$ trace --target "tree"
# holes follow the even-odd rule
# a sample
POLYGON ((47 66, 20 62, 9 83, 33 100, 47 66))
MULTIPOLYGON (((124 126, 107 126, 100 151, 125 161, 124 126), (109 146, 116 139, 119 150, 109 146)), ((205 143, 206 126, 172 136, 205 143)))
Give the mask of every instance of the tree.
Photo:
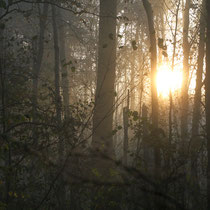
POLYGON ((207 169, 207 209, 209 209, 210 207, 210 20, 210 0, 208 0, 206 1, 207 19, 206 17, 207 23, 207 31, 206 35, 207 39, 206 46, 206 72, 205 85, 205 89, 206 111, 206 129, 207 147, 207 156, 208 160, 207 169))
POLYGON ((61 9, 58 10, 59 26, 59 34, 60 52, 60 60, 62 76, 61 78, 62 78, 61 82, 62 82, 63 95, 64 111, 65 118, 68 118, 69 116, 69 103, 70 105, 69 96, 70 92, 69 91, 69 74, 68 74, 66 62, 67 62, 66 57, 66 43, 65 28, 64 21, 62 18, 61 9))
POLYGON ((95 98, 95 106, 93 120, 93 130, 92 145, 95 151, 99 151, 113 157, 114 153, 113 149, 112 134, 113 115, 114 107, 114 98, 115 94, 114 92, 115 76, 116 54, 116 0, 100 0, 100 9, 99 32, 98 55, 97 80, 95 98))
MULTIPOLYGON (((32 95, 32 114, 33 122, 37 123, 37 118, 38 112, 37 114, 38 98, 38 89, 39 79, 44 50, 44 42, 46 26, 47 17, 48 13, 48 9, 49 5, 48 3, 44 3, 43 8, 43 12, 40 14, 39 29, 40 27, 38 45, 38 50, 36 50, 37 46, 36 41, 37 38, 35 36, 33 41, 34 55, 33 75, 32 95)), ((34 141, 37 145, 38 141, 37 137, 38 138, 36 134, 37 130, 35 125, 33 133, 33 134, 34 141)))
POLYGON ((198 209, 199 207, 200 197, 198 196, 199 192, 198 173, 197 169, 198 167, 198 162, 199 150, 201 143, 200 144, 201 139, 199 135, 199 131, 201 115, 201 91, 202 85, 203 65, 204 61, 205 33, 206 24, 205 19, 205 0, 203 0, 202 5, 200 17, 200 32, 199 36, 198 57, 197 64, 196 81, 196 85, 194 99, 193 109, 192 124, 191 145, 191 151, 190 149, 191 155, 191 172, 193 191, 193 195, 192 200, 193 198, 194 209, 198 209))
MULTIPOLYGON (((55 63, 54 66, 54 70, 55 94, 55 101, 56 117, 58 128, 59 131, 62 121, 62 104, 60 92, 60 86, 61 88, 60 81, 60 51, 59 44, 57 20, 57 10, 54 8, 56 7, 52 5, 52 25, 53 29, 54 49, 54 59, 55 63)), ((64 146, 63 137, 59 136, 58 149, 58 163, 61 167, 62 166, 64 159, 64 146)), ((64 209, 65 195, 65 190, 63 181, 63 177, 62 174, 59 180, 60 180, 60 184, 58 196, 59 196, 60 206, 61 209, 64 209)))
POLYGON ((187 140, 188 134, 188 108, 189 104, 188 99, 188 90, 189 84, 188 86, 189 80, 189 58, 190 48, 190 44, 188 40, 189 36, 188 37, 189 29, 189 12, 190 8, 191 0, 186 0, 184 8, 183 17, 183 76, 181 98, 182 105, 181 106, 181 137, 183 145, 183 149, 185 149, 185 145, 187 140))
MULTIPOLYGON (((147 0, 143 0, 143 4, 146 11, 148 22, 149 31, 150 41, 151 62, 151 84, 152 104, 152 123, 154 131, 155 134, 158 128, 158 97, 156 84, 157 66, 157 52, 156 35, 154 25, 154 20, 152 8, 150 2, 147 0)), ((160 149, 157 145, 159 144, 157 143, 154 150, 155 162, 155 169, 154 173, 158 178, 160 175, 160 168, 161 164, 160 155, 160 149)), ((158 136, 156 136, 156 141, 158 141, 158 136)))

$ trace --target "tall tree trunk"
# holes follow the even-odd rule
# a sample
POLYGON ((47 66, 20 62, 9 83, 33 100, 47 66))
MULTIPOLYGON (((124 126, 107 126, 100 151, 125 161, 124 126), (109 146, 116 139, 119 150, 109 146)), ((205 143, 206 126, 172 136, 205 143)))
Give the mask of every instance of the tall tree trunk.
POLYGON ((62 15, 60 9, 58 10, 59 26, 59 35, 60 53, 60 60, 62 77, 61 78, 63 94, 64 112, 65 119, 69 117, 69 102, 70 104, 69 97, 69 75, 67 70, 66 61, 66 54, 65 49, 66 51, 66 46, 65 27, 62 19, 62 15))
MULTIPOLYGON (((93 125, 92 148, 93 158, 91 158, 91 166, 95 170, 90 169, 90 176, 94 179, 99 179, 99 181, 105 181, 116 180, 117 177, 110 174, 111 170, 114 166, 113 161, 111 160, 114 156, 113 139, 112 130, 114 106, 115 80, 116 54, 116 16, 117 0, 100 0, 100 8, 99 31, 98 54, 97 76, 97 80, 95 98, 95 104, 93 118, 93 125), (95 176, 94 170, 99 175, 95 176)), ((103 202, 106 201, 110 201, 112 194, 107 188, 108 187, 103 186, 103 189, 100 189, 100 194, 102 194, 103 200, 101 198, 95 199, 92 203, 92 209, 97 209, 99 204, 101 209, 109 209, 109 202, 103 202)), ((93 189, 93 193, 96 193, 98 198, 98 191, 97 187, 93 189)))
MULTIPOLYGON (((191 0, 186 0, 185 6, 183 14, 183 79, 182 83, 181 102, 182 106, 181 107, 181 136, 182 142, 184 145, 182 148, 185 150, 185 144, 188 136, 188 103, 189 105, 188 98, 188 90, 189 66, 189 61, 190 45, 188 40, 189 26, 189 12, 191 0)), ((184 153, 186 152, 184 151, 183 151, 184 153)))
MULTIPOLYGON (((60 51, 58 39, 57 22, 57 14, 56 10, 54 6, 52 6, 52 18, 53 30, 54 48, 54 58, 55 64, 54 68, 55 80, 55 101, 56 113, 56 117, 58 125, 60 125, 62 120, 62 109, 61 105, 60 86, 60 51)), ((61 157, 63 152, 63 148, 62 141, 60 141, 59 144, 59 155, 62 160, 62 158, 61 157)))
POLYGON ((128 122, 129 118, 128 120, 129 110, 129 106, 130 96, 129 91, 128 89, 127 102, 127 106, 123 108, 123 119, 124 131, 124 135, 123 150, 123 163, 126 167, 127 166, 127 162, 128 150, 128 122))
MULTIPOLYGON (((184 163, 188 163, 186 161, 188 157, 187 147, 188 129, 188 110, 189 106, 188 95, 188 91, 189 83, 188 85, 189 79, 189 61, 190 45, 188 40, 189 28, 189 12, 190 8, 191 0, 186 0, 184 7, 183 16, 183 68, 182 77, 181 100, 181 135, 180 154, 182 159, 184 163)), ((181 197, 183 204, 186 202, 186 195, 187 191, 186 180, 185 178, 181 187, 182 189, 181 197)), ((187 172, 186 167, 189 165, 183 165, 183 170, 185 173, 187 172)))
POLYGON ((135 110, 135 102, 136 98, 135 91, 135 55, 133 52, 133 55, 131 59, 130 66, 131 64, 131 75, 130 88, 131 92, 130 90, 130 108, 131 110, 135 110))
POLYGON ((208 159, 207 170, 207 209, 210 209, 210 20, 210 0, 206 0, 207 18, 206 17, 207 23, 207 33, 206 38, 207 36, 206 51, 206 72, 205 87, 206 105, 206 126, 207 144, 208 159))
MULTIPOLYGON (((9 149, 4 151, 4 167, 6 168, 10 168, 11 166, 11 150, 7 135, 5 134, 7 127, 7 115, 8 111, 7 106, 6 100, 7 102, 7 94, 6 81, 7 77, 5 69, 4 52, 4 29, 0 28, 0 76, 0 105, 1 109, 0 118, 1 119, 0 126, 0 132, 3 134, 1 138, 3 142, 7 143, 8 148, 9 149)), ((3 198, 5 203, 9 205, 10 199, 9 192, 11 188, 11 173, 8 169, 4 174, 5 183, 4 190, 5 188, 4 194, 2 191, 3 198)), ((2 10, 0 7, 0 15, 2 14, 2 10)), ((0 24, 4 21, 0 20, 0 24)), ((2 163, 1 166, 3 165, 2 163)))
MULTIPOLYGON (((146 11, 148 22, 150 39, 151 61, 151 83, 152 103, 152 122, 154 131, 156 131, 158 128, 158 97, 156 84, 157 64, 157 52, 156 39, 156 35, 154 25, 154 20, 153 13, 151 5, 148 0, 143 0, 143 4, 146 11)), ((161 162, 160 157, 160 148, 157 146, 156 145, 154 150, 155 162, 155 170, 154 174, 158 177, 160 176, 160 166, 161 162)), ((158 141, 158 137, 157 135, 157 139, 158 141)))
POLYGON ((201 116, 200 110, 201 106, 201 93, 202 83, 203 65, 204 57, 205 37, 205 15, 205 0, 203 0, 201 12, 200 17, 200 35, 199 39, 198 56, 198 61, 196 79, 196 84, 194 100, 193 112, 192 127, 191 148, 191 178, 192 182, 191 184, 193 188, 193 194, 192 198, 193 204, 193 209, 198 209, 200 205, 199 204, 199 199, 200 201, 199 194, 199 187, 197 169, 197 161, 199 150, 199 141, 200 137, 198 137, 199 133, 199 124, 201 116))
MULTIPOLYGON (((55 8, 56 7, 52 5, 52 25, 53 29, 54 49, 54 58, 55 64, 54 68, 55 80, 55 103, 56 113, 56 117, 58 128, 59 129, 60 124, 61 126, 62 118, 62 109, 61 105, 60 86, 60 53, 58 36, 57 19, 57 12, 55 8)), ((63 181, 63 177, 61 174, 59 180, 60 184, 58 192, 59 200, 59 207, 60 209, 64 209, 65 197, 65 190, 63 181)), ((61 167, 63 164, 63 160, 64 148, 63 139, 60 135, 59 137, 58 152, 58 163, 61 167)))
POLYGON ((150 173, 152 172, 148 170, 152 168, 150 168, 147 166, 152 164, 150 162, 151 157, 149 155, 149 148, 147 139, 148 137, 148 121, 147 117, 148 113, 147 108, 145 104, 143 104, 142 109, 142 121, 143 119, 142 128, 142 139, 143 155, 144 167, 145 171, 150 173))
MULTIPOLYGON (((176 16, 175 29, 173 39, 173 50, 172 61, 172 65, 171 67, 173 73, 174 70, 175 56, 176 52, 177 36, 178 23, 179 11, 181 0, 179 0, 177 6, 176 12, 176 16)), ((172 141, 173 135, 173 131, 172 127, 173 119, 173 98, 171 90, 170 89, 169 96, 169 144, 170 146, 172 141)), ((168 164, 170 161, 169 159, 169 161, 168 164)))
MULTIPOLYGON (((145 104, 143 104, 142 107, 142 117, 141 115, 142 121, 142 140, 143 158, 143 165, 145 172, 146 173, 150 176, 152 175, 153 171, 154 170, 152 170, 154 166, 152 162, 153 155, 152 152, 151 147, 148 143, 148 132, 149 134, 148 125, 148 112, 147 108, 145 104)), ((145 209, 152 209, 151 197, 146 193, 144 195, 145 209)), ((137 158, 139 158, 138 155, 137 158)))
MULTIPOLYGON (((38 103, 37 99, 38 95, 38 85, 41 67, 44 49, 44 37, 46 24, 48 11, 48 7, 49 7, 48 3, 44 3, 43 9, 43 13, 41 14, 40 15, 40 22, 39 24, 40 28, 38 46, 38 50, 36 56, 35 54, 33 69, 33 75, 32 94, 32 115, 33 122, 36 122, 37 120, 37 107, 38 103)), ((38 144, 38 138, 36 134, 36 130, 34 127, 33 131, 33 135, 34 143, 38 144)))
POLYGON ((95 107, 93 119, 93 131, 92 146, 95 151, 99 151, 113 157, 114 153, 113 149, 112 132, 113 115, 114 107, 114 90, 115 76, 116 54, 116 0, 100 0, 100 9, 99 32, 98 60, 96 93, 95 98, 95 107))

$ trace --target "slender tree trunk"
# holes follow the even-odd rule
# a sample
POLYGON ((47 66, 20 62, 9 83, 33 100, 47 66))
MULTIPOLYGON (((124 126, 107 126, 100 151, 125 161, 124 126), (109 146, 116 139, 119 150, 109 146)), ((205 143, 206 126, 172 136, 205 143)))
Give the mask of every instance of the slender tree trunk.
POLYGON ((201 116, 200 110, 201 106, 201 93, 202 83, 203 65, 204 57, 205 37, 205 7, 205 0, 203 0, 200 19, 200 35, 199 39, 198 56, 198 63, 197 67, 196 84, 193 111, 192 127, 191 148, 191 178, 192 182, 191 185, 193 188, 192 203, 193 201, 193 209, 197 210, 200 206, 199 203, 200 199, 199 194, 199 187, 197 169, 197 161, 199 150, 199 141, 200 137, 198 136, 199 134, 199 124, 201 116))
POLYGON ((199 133, 199 123, 201 116, 200 110, 201 106, 201 94, 202 82, 203 66, 204 56, 205 38, 205 27, 206 29, 205 15, 204 17, 205 11, 204 4, 205 0, 203 0, 203 7, 201 12, 200 23, 200 29, 198 53, 198 59, 197 63, 198 63, 197 67, 196 80, 196 84, 194 100, 193 112, 192 127, 192 138, 196 137, 199 133))
MULTIPOLYGON (((130 108, 131 110, 135 110, 136 106, 135 107, 136 103, 136 94, 135 89, 136 91, 135 84, 135 64, 136 56, 135 56, 136 54, 137 48, 135 52, 133 49, 132 55, 131 62, 130 60, 131 70, 131 77, 130 92, 130 108)), ((139 39, 138 35, 139 29, 139 25, 137 25, 135 35, 135 39, 136 43, 138 43, 138 39, 139 39)))
MULTIPOLYGON (((36 122, 37 120, 37 107, 38 103, 37 99, 38 95, 38 85, 41 67, 44 49, 44 37, 46 24, 48 11, 48 7, 49 7, 48 3, 44 3, 43 9, 43 13, 41 14, 40 15, 40 22, 39 24, 40 28, 38 46, 38 51, 36 50, 37 55, 36 53, 34 60, 33 71, 33 75, 32 94, 32 115, 33 122, 36 122)), ((34 127, 33 131, 33 135, 34 143, 38 144, 38 138, 36 134, 36 130, 34 127)))
MULTIPOLYGON (((158 127, 158 111, 158 98, 156 81, 157 71, 157 49, 156 38, 156 34, 154 26, 154 20, 153 11, 150 2, 147 0, 143 0, 143 5, 146 11, 148 22, 150 41, 151 62, 151 85, 152 105, 152 123, 153 129, 152 133, 155 134, 150 137, 152 137, 154 141, 158 142, 159 140, 158 131, 157 133, 158 127)), ((154 148, 154 175, 157 181, 160 179, 161 175, 161 161, 159 144, 157 142, 154 148)), ((155 197, 154 198, 154 205, 155 209, 159 210, 161 209, 161 205, 160 200, 155 197)))
POLYGON ((149 149, 147 140, 148 136, 148 121, 147 117, 148 113, 147 108, 145 104, 143 104, 142 109, 142 118, 143 122, 142 127, 142 140, 143 154, 144 168, 146 172, 147 170, 147 173, 150 168, 147 166, 150 165, 151 160, 150 162, 151 157, 149 157, 149 149))
MULTIPOLYGON (((184 7, 183 16, 183 68, 182 77, 181 100, 181 135, 180 154, 184 164, 183 166, 183 170, 186 174, 187 172, 188 163, 187 161, 189 157, 188 156, 187 146, 188 134, 188 112, 189 106, 188 91, 189 83, 188 85, 189 79, 189 61, 190 45, 188 40, 189 32, 189 12, 190 8, 191 0, 186 0, 184 7)), ((181 194, 181 198, 184 205, 186 202, 187 188, 187 184, 186 186, 187 181, 185 178, 181 187, 182 192, 181 194)))
MULTIPOLYGON (((156 35, 154 25, 154 20, 153 13, 151 5, 148 0, 143 0, 143 4, 146 11, 148 22, 150 39, 151 61, 151 83, 152 103, 152 122, 154 131, 158 129, 158 99, 156 83, 157 65, 157 52, 156 39, 156 35)), ((160 157, 160 148, 157 146, 156 145, 154 150, 155 162, 155 170, 154 174, 158 177, 160 176, 160 166, 161 162, 160 157)))
POLYGON ((189 61, 190 45, 188 40, 189 24, 189 12, 191 0, 186 0, 185 6, 183 14, 183 76, 182 87, 181 100, 182 104, 181 111, 181 136, 182 142, 184 145, 182 148, 185 150, 185 144, 187 140, 188 134, 188 103, 189 105, 188 98, 188 93, 189 65, 189 61))
MULTIPOLYGON (((52 18, 53 30, 54 48, 54 54, 55 64, 54 68, 55 78, 55 99, 56 113, 56 117, 58 125, 60 125, 62 120, 62 109, 61 104, 60 87, 60 51, 58 39, 57 22, 56 18, 57 16, 56 10, 54 6, 52 6, 52 18)), ((59 156, 61 157, 63 152, 63 148, 62 143, 60 140, 59 147, 59 156)))
POLYGON ((205 87, 206 105, 206 126, 207 144, 208 159, 207 170, 207 209, 210 209, 210 20, 210 0, 206 0, 207 18, 206 17, 207 23, 207 33, 206 38, 207 36, 206 51, 206 72, 205 87))
POLYGON ((128 148, 128 122, 129 102, 130 98, 129 89, 128 91, 127 102, 127 106, 123 108, 123 119, 124 131, 124 135, 123 150, 123 163, 126 167, 127 166, 127 162, 128 148))
MULTIPOLYGON (((177 35, 178 21, 179 11, 181 0, 179 0, 176 11, 176 18, 175 27, 173 43, 173 49, 172 62, 172 66, 171 67, 173 73, 174 70, 174 66, 176 50, 177 39, 177 35)), ((171 90, 170 89, 169 98, 169 105, 170 103, 169 108, 169 144, 170 146, 172 141, 173 135, 172 123, 173 121, 173 98, 171 90)), ((170 163, 170 160, 169 161, 170 163)))
POLYGON ((130 108, 131 110, 135 110, 135 54, 133 54, 131 61, 131 78, 130 91, 131 89, 130 94, 130 101, 131 99, 130 104, 130 108))
MULTIPOLYGON (((117 94, 115 98, 115 113, 114 120, 115 126, 118 122, 119 118, 119 93, 118 95, 119 88, 119 84, 116 84, 115 89, 115 90, 117 94)), ((114 137, 114 141, 115 145, 116 145, 118 141, 118 137, 119 135, 117 132, 114 137)))
MULTIPOLYGON (((99 179, 99 181, 105 181, 116 180, 116 176, 112 176, 110 173, 114 166, 113 161, 110 160, 114 158, 113 137, 112 127, 113 123, 113 118, 115 95, 115 78, 116 56, 116 16, 117 0, 100 0, 99 34, 98 51, 97 76, 96 90, 95 97, 95 104, 93 118, 92 153, 90 175, 92 179, 99 179), (98 176, 94 175, 92 168, 97 172, 98 176)), ((91 209, 97 209, 99 204, 101 209, 109 209, 109 202, 103 202, 106 201, 110 201, 111 193, 104 185, 100 193, 104 200, 99 199, 93 201, 91 209)), ((98 187, 93 188, 92 192, 98 196, 98 187)))
POLYGON ((112 134, 113 113, 114 109, 114 86, 115 80, 116 46, 116 0, 100 0, 100 9, 99 32, 98 62, 97 79, 95 102, 95 109, 93 119, 93 131, 92 146, 95 151, 99 151, 113 157, 114 153, 113 149, 112 134))
POLYGON ((65 49, 66 51, 66 46, 65 27, 62 19, 62 15, 60 9, 58 10, 59 26, 59 34, 60 52, 60 60, 62 77, 61 78, 63 94, 64 112, 65 119, 69 117, 69 106, 70 102, 69 95, 69 75, 67 70, 66 61, 66 54, 65 49))
MULTIPOLYGON (((7 127, 7 105, 6 100, 7 96, 6 79, 6 73, 4 63, 4 52, 3 50, 5 46, 4 45, 4 29, 0 28, 0 75, 0 99, 1 105, 0 103, 1 109, 1 114, 0 118, 1 118, 0 126, 0 130, 3 135, 1 137, 3 142, 8 145, 8 150, 5 150, 4 153, 4 167, 6 168, 10 168, 11 166, 11 154, 10 141, 8 141, 8 138, 6 134, 5 134, 7 127)), ((6 204, 9 204, 10 200, 9 192, 11 188, 11 177, 10 173, 12 173, 8 170, 4 172, 5 178, 4 176, 5 182, 5 188, 4 195, 2 192, 3 198, 6 204)), ((0 10, 0 16, 2 12, 2 11, 1 7, 0 10)), ((1 22, 3 20, 0 20, 0 24, 1 22)), ((3 165, 2 163, 1 166, 3 165)))
MULTIPOLYGON (((151 147, 148 143, 148 136, 149 132, 148 127, 148 109, 144 103, 142 106, 142 116, 141 116, 143 121, 142 124, 142 140, 143 158, 143 166, 146 173, 147 174, 150 176, 152 175, 153 171, 154 170, 152 170, 154 166, 152 163, 152 154, 151 147)), ((145 193, 144 195, 145 209, 152 209, 151 197, 147 194, 145 193)))
MULTIPOLYGON (((55 80, 55 103, 56 113, 56 117, 58 128, 58 130, 62 122, 62 111, 60 91, 60 52, 58 36, 57 19, 57 10, 56 12, 55 6, 52 5, 52 25, 53 29, 54 49, 54 58, 55 64, 54 68, 55 80)), ((59 200, 59 208, 63 210, 65 207, 64 208, 65 198, 65 190, 63 181, 63 177, 61 174, 59 180, 60 184, 58 192, 59 200)), ((64 151, 63 137, 59 136, 58 153, 58 162, 60 165, 61 166, 63 165, 64 155, 63 157, 64 151)))

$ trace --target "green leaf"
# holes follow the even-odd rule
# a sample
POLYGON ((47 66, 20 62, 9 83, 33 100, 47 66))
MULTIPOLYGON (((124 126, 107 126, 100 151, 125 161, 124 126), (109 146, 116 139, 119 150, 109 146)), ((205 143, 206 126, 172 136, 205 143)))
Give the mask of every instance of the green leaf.
POLYGON ((71 68, 72 73, 73 71, 74 73, 76 69, 73 65, 71 68))

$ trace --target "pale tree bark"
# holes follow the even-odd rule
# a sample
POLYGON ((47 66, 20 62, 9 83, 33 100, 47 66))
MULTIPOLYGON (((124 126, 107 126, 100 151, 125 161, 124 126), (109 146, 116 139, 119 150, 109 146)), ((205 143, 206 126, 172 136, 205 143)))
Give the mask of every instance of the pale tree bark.
POLYGON ((131 64, 130 62, 131 66, 131 75, 130 88, 131 92, 130 90, 130 100, 131 98, 130 104, 130 108, 131 110, 135 110, 135 102, 136 98, 135 93, 135 55, 133 52, 133 55, 131 59, 131 64))
POLYGON ((206 127, 207 145, 208 158, 207 171, 207 209, 210 209, 210 20, 210 0, 206 0, 206 4, 207 16, 206 21, 207 19, 207 31, 206 38, 207 36, 206 51, 206 72, 205 87, 206 105, 206 127))
POLYGON ((63 96, 64 114, 65 118, 68 118, 70 113, 69 107, 70 103, 69 94, 69 74, 67 69, 67 65, 65 65, 67 61, 66 60, 66 43, 65 30, 65 26, 63 21, 62 16, 60 9, 58 10, 59 28, 59 36, 60 54, 61 74, 62 75, 61 79, 61 83, 63 92, 63 96))
MULTIPOLYGON (((154 131, 154 133, 157 131, 158 127, 158 97, 156 84, 157 64, 157 51, 156 38, 156 34, 154 26, 154 20, 152 8, 150 2, 147 0, 143 0, 143 4, 146 11, 148 21, 149 33, 150 39, 151 63, 151 84, 152 104, 152 123, 154 131)), ((154 148, 155 165, 155 169, 154 173, 158 178, 160 175, 160 168, 161 164, 160 153, 160 149, 157 145, 159 144, 156 144, 156 145, 154 148)), ((156 140, 157 142, 158 140, 158 135, 156 140)))
MULTIPOLYGON (((33 122, 35 122, 37 121, 37 117, 38 95, 38 86, 40 73, 44 50, 44 40, 45 30, 47 19, 48 9, 49 5, 48 3, 44 3, 43 9, 43 13, 41 14, 40 15, 40 21, 39 23, 40 29, 39 33, 38 50, 34 50, 36 51, 36 55, 34 55, 33 75, 32 94, 32 118, 33 122)), ((38 138, 36 134, 36 130, 34 127, 33 131, 33 135, 34 143, 38 144, 38 138)), ((34 46, 35 48, 37 47, 35 46, 34 46)))
MULTIPOLYGON (((132 56, 130 62, 131 69, 131 73, 129 74, 131 74, 130 89, 130 108, 131 110, 135 110, 136 106, 135 107, 136 103, 136 95, 135 88, 136 90, 135 85, 135 62, 136 58, 135 54, 136 56, 137 46, 135 50, 135 47, 132 52, 132 56)), ((135 35, 135 42, 138 43, 138 39, 139 39, 138 35, 139 29, 139 25, 137 25, 135 35)))
POLYGON ((205 19, 205 0, 203 0, 201 12, 200 17, 200 32, 199 37, 198 56, 196 78, 196 84, 194 100, 193 112, 191 142, 191 151, 190 149, 191 157, 191 178, 193 190, 192 197, 193 209, 198 209, 200 205, 199 203, 200 199, 199 193, 198 172, 197 173, 198 162, 197 162, 200 146, 199 128, 199 124, 201 116, 201 94, 202 82, 203 66, 204 58, 205 36, 205 28, 206 24, 205 19))
MULTIPOLYGON (((97 180, 106 182, 111 180, 116 182, 117 178, 117 175, 113 176, 110 171, 116 170, 114 164, 115 163, 111 160, 115 158, 113 144, 113 118, 115 95, 116 53, 116 16, 117 0, 100 0, 99 36, 98 48, 97 79, 96 84, 95 103, 93 116, 92 145, 92 153, 93 157, 91 159, 90 177, 97 180)), ((99 199, 93 201, 91 209, 95 209, 98 208, 98 202, 101 209, 107 209, 109 205, 105 200, 107 201, 111 199, 111 195, 106 186, 103 186, 103 190, 99 192, 102 194, 103 200, 99 199)), ((97 187, 92 189, 92 192, 98 194, 97 187)))
MULTIPOLYGON (((186 0, 186 1, 183 14, 183 77, 181 93, 181 139, 183 144, 184 144, 182 148, 185 150, 186 143, 188 135, 188 108, 189 104, 188 99, 188 94, 189 66, 189 61, 190 45, 188 40, 189 28, 189 12, 190 8, 191 0, 186 0)), ((185 151, 182 152, 185 153, 185 151)))
POLYGON ((93 133, 92 144, 94 152, 98 151, 104 153, 109 156, 113 157, 114 153, 113 149, 112 130, 113 117, 114 105, 114 90, 115 76, 116 54, 116 0, 100 0, 100 9, 99 32, 98 57, 97 78, 97 82, 95 98, 95 107, 93 119, 93 133))

